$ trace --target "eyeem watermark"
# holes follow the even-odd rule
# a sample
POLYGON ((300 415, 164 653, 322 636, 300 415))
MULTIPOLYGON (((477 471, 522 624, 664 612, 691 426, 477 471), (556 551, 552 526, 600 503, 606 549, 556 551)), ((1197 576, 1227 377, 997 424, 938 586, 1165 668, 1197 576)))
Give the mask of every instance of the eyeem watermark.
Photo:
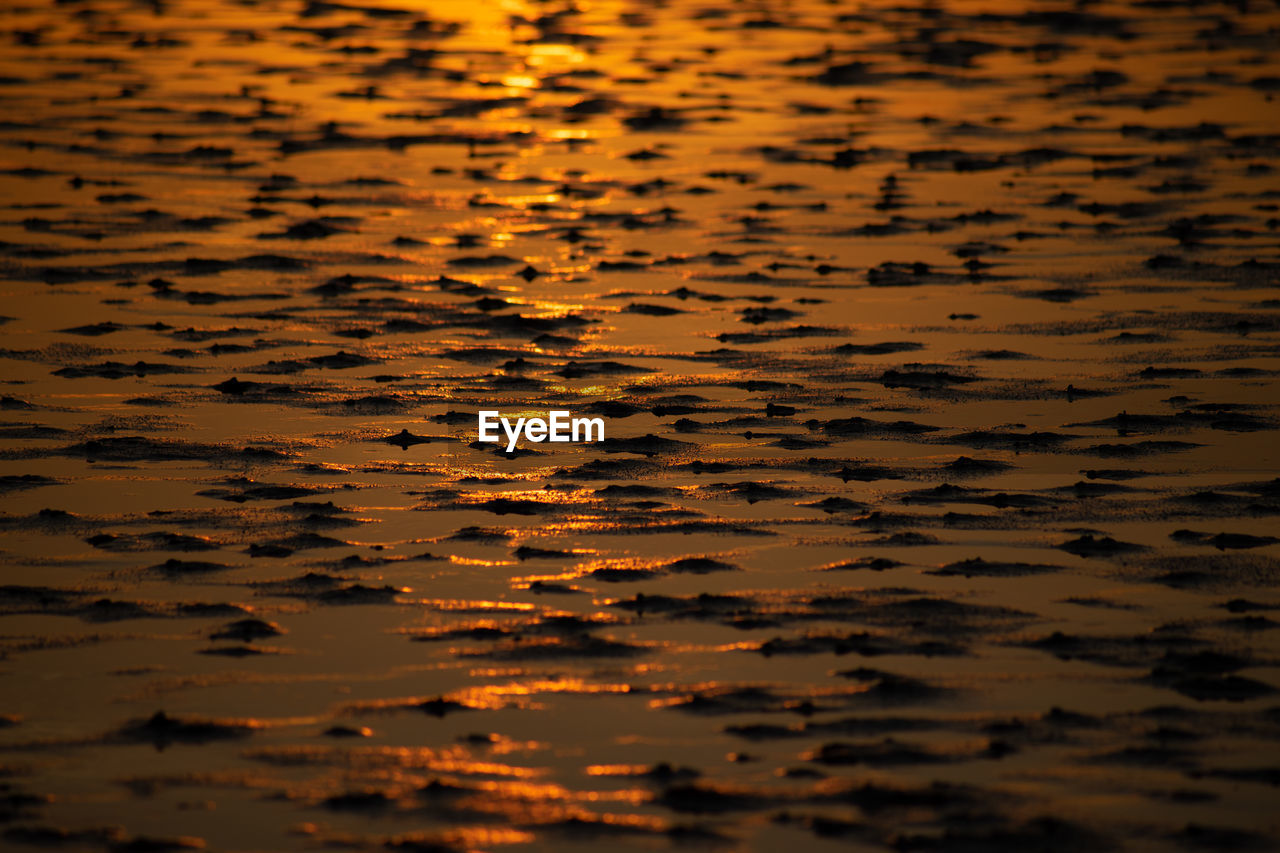
POLYGON ((507 438, 506 453, 513 453, 522 434, 526 441, 537 443, 545 441, 558 442, 596 442, 604 440, 604 420, 600 418, 574 418, 569 411, 550 411, 547 418, 517 418, 514 424, 494 409, 478 412, 478 440, 482 442, 500 442, 499 425, 507 438))

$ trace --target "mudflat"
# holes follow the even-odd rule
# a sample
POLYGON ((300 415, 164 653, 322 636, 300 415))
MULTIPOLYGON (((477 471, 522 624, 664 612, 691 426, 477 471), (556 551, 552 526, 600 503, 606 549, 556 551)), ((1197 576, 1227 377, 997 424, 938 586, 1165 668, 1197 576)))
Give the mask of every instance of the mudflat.
POLYGON ((1280 11, 1274 3, 940 1, 935 3, 303 0, 33 0, 0 9, 0 848, 114 851, 407 850, 1075 851, 1268 850, 1280 846, 1280 594, 1280 11), (561 411, 604 424, 603 441, 479 442, 480 411, 520 419, 561 411))

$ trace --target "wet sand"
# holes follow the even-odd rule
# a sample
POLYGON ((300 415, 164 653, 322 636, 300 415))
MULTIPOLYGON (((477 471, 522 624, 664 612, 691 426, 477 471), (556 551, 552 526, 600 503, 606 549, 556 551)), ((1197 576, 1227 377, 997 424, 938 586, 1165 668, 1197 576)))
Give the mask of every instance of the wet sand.
POLYGON ((1279 846, 1280 581, 1280 11, 1274 3, 822 3, 475 3, 82 0, 7 6, 0 14, 0 437, 0 848, 105 850, 879 850, 912 851, 1265 850, 1279 846), (480 409, 527 417, 561 409, 607 422, 600 444, 523 444, 514 454, 475 440, 480 409))

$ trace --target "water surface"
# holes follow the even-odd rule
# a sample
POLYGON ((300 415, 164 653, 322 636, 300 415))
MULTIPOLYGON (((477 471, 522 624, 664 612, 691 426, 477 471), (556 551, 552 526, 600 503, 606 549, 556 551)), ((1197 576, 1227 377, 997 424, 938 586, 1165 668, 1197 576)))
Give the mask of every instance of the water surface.
POLYGON ((1275 3, 715 2, 79 2, 8 4, 0 15, 0 315, 0 651, 0 832, 5 847, 105 850, 780 850, 1014 851, 1273 849, 1280 764, 1277 372, 1280 368, 1280 66, 1275 3), (560 408, 607 421, 604 443, 526 445, 514 455, 475 442, 479 409, 526 417, 560 408))

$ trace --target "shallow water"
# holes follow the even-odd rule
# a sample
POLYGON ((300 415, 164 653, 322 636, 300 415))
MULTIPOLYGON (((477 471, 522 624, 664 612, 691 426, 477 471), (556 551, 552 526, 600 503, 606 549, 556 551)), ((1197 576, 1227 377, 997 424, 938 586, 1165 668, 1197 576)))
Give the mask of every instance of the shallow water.
POLYGON ((1 12, 0 446, 0 847, 108 850, 593 850, 597 849, 884 850, 1272 849, 1280 840, 1279 631, 1280 141, 1280 9, 1273 3, 745 3, 81 2, 10 4, 1 12), (607 421, 603 444, 525 444, 515 455, 474 443, 479 409, 526 417, 560 408, 607 421))

